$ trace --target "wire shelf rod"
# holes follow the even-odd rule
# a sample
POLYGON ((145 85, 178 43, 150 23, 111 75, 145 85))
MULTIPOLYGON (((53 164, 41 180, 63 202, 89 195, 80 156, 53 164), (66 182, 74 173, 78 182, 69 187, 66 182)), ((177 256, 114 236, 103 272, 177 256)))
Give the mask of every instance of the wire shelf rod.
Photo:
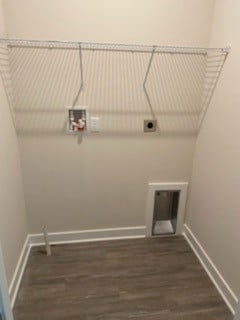
POLYGON ((206 54, 213 51, 219 51, 223 53, 228 53, 231 47, 219 48, 196 47, 190 46, 168 46, 154 45, 132 44, 104 43, 80 42, 57 40, 36 40, 16 39, 12 39, 0 38, 0 42, 8 45, 11 47, 36 47, 41 48, 72 49, 79 50, 79 43, 81 43, 82 50, 110 51, 118 51, 147 52, 151 52, 155 46, 156 53, 181 53, 188 54, 186 53, 195 54, 206 54))

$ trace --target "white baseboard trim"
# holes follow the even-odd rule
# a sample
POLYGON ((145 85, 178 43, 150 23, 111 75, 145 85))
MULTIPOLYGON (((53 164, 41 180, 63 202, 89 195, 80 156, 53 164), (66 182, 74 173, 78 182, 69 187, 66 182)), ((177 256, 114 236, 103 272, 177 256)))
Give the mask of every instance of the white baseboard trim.
POLYGON ((204 249, 201 245, 199 241, 195 236, 188 225, 184 224, 183 235, 189 244, 192 249, 205 270, 218 291, 233 314, 235 314, 236 304, 237 306, 238 299, 233 291, 227 283, 217 268, 204 249))
POLYGON ((19 257, 15 271, 13 275, 12 280, 9 287, 9 293, 12 309, 14 306, 15 301, 21 282, 22 278, 28 259, 31 248, 29 244, 29 236, 27 236, 25 240, 24 244, 19 257))
MULTIPOLYGON (((83 242, 98 241, 120 239, 126 239, 141 238, 145 237, 146 233, 146 226, 138 226, 136 227, 128 227, 116 228, 98 229, 82 230, 76 231, 58 232, 48 233, 48 239, 51 244, 57 244, 74 243, 83 242)), ((44 244, 43 234, 29 234, 29 242, 31 246, 37 246, 44 244)))

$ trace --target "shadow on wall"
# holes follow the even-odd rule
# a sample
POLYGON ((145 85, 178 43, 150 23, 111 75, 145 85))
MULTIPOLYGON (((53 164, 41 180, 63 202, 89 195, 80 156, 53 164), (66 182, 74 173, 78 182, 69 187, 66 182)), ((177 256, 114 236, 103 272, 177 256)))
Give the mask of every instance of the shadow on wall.
MULTIPOLYGON (((89 106, 90 116, 101 117, 101 135, 126 136, 143 136, 143 119, 157 119, 157 132, 146 135, 168 136, 177 135, 192 136, 197 134, 201 113, 211 92, 208 88, 211 79, 215 77, 216 67, 215 59, 205 55, 170 53, 156 53, 152 62, 145 89, 143 83, 151 56, 150 52, 114 52, 87 50, 82 52, 83 89, 80 93, 76 106, 89 106), (210 75, 207 74, 210 69, 210 75)), ((8 47, 8 51, 4 51, 1 61, 9 61, 7 67, 1 62, 1 74, 9 100, 13 101, 16 127, 19 134, 24 135, 65 135, 66 129, 66 113, 65 108, 72 105, 81 84, 81 78, 79 54, 78 50, 53 48, 15 47, 8 47), (8 85, 11 79, 13 97, 8 85)))

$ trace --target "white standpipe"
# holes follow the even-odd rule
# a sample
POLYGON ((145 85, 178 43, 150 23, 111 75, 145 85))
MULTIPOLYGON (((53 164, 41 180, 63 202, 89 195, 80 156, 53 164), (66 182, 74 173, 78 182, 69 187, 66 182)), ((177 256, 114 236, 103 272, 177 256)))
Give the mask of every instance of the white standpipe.
POLYGON ((51 256, 51 248, 48 240, 48 236, 46 226, 44 226, 43 229, 43 234, 45 243, 46 251, 47 256, 51 256))

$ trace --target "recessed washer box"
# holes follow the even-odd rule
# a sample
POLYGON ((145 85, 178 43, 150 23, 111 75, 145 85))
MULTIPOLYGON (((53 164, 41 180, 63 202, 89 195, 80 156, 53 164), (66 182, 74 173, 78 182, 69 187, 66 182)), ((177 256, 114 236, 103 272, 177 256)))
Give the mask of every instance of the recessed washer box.
POLYGON ((72 125, 72 121, 76 122, 77 124, 79 119, 83 119, 85 123, 85 126, 83 132, 89 132, 90 130, 89 112, 89 108, 86 106, 68 106, 70 107, 66 107, 67 114, 67 118, 66 131, 68 134, 77 134, 78 132, 72 125))

